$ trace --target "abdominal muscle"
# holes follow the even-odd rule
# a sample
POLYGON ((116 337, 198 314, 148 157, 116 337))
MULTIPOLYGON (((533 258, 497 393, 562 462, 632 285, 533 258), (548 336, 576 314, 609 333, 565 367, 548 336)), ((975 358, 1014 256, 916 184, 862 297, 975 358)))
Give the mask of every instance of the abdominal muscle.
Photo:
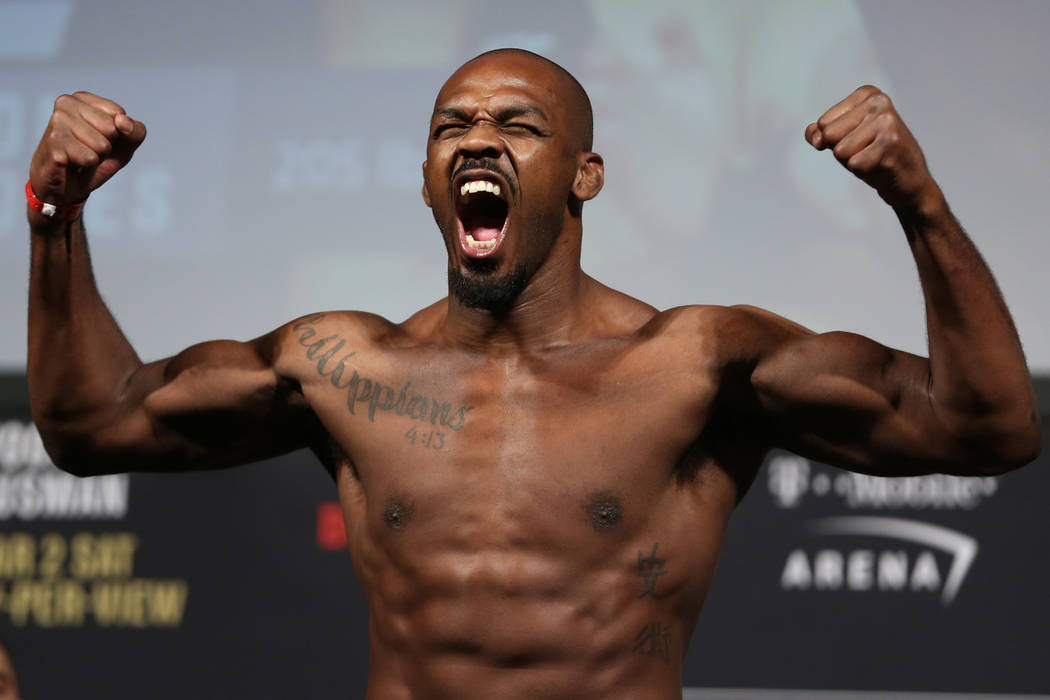
MULTIPOLYGON (((526 518, 497 519, 484 515, 507 509, 468 500, 478 505, 428 515, 418 502, 411 520, 400 532, 365 513, 357 524, 348 520, 355 565, 370 604, 371 674, 368 698, 681 698, 681 662, 710 580, 728 513, 708 510, 698 520, 694 503, 663 511, 677 514, 662 519, 657 528, 649 517, 626 517, 617 532, 599 532, 556 505, 526 518)), ((671 486, 661 499, 696 501, 688 491, 671 486)))
MULTIPOLYGON (((692 621, 675 621, 668 601, 639 604, 633 581, 610 571, 571 572, 548 557, 506 552, 477 554, 468 562, 465 557, 430 556, 432 570, 424 585, 403 584, 401 592, 414 600, 392 600, 393 596, 378 590, 371 593, 372 670, 369 697, 542 698, 621 697, 630 688, 630 697, 677 698, 684 626, 692 621), (648 624, 659 621, 667 631, 634 651, 636 635, 648 624)), ((391 579, 398 574, 388 573, 381 579, 391 579)))

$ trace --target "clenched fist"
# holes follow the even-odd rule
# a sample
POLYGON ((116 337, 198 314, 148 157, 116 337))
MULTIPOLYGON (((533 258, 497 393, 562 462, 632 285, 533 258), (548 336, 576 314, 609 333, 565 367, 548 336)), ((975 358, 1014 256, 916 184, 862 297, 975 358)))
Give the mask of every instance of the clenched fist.
POLYGON ((30 179, 36 196, 45 202, 57 204, 79 203, 129 162, 134 152, 146 136, 145 124, 128 117, 121 105, 87 92, 78 92, 71 95, 62 95, 56 100, 54 111, 30 164, 30 179))
POLYGON ((831 148, 836 158, 849 170, 876 190, 885 202, 895 207, 919 208, 926 197, 934 195, 938 190, 928 170, 920 147, 896 111, 889 97, 872 85, 859 88, 843 100, 826 111, 817 121, 806 128, 805 139, 818 150, 831 148))

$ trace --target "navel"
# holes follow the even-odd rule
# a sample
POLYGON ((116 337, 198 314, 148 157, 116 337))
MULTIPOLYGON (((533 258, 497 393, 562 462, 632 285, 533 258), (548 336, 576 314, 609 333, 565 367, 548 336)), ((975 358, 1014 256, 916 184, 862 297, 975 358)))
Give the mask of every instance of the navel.
POLYGON ((384 505, 382 517, 385 524, 393 530, 402 530, 411 518, 412 512, 411 506, 400 500, 395 498, 388 498, 384 505))
POLYGON ((588 519, 595 531, 602 532, 610 530, 621 522, 623 515, 623 508, 622 503, 618 496, 609 491, 599 491, 590 495, 585 507, 588 519))

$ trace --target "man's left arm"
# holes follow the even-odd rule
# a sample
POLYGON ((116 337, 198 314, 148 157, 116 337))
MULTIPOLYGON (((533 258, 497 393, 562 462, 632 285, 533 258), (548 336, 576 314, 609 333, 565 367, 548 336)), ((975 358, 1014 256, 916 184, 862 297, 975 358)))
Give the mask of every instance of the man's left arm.
POLYGON ((844 333, 813 334, 757 310, 749 312, 765 340, 750 377, 758 409, 767 417, 771 443, 859 471, 890 475, 939 471, 962 474, 997 473, 1023 465, 1038 456, 1041 438, 1037 405, 1017 332, 990 270, 949 209, 943 195, 929 173, 921 150, 885 93, 866 85, 832 108, 805 129, 806 140, 818 150, 830 149, 844 166, 875 189, 896 212, 916 261, 925 298, 930 359, 888 349, 860 336, 844 333))

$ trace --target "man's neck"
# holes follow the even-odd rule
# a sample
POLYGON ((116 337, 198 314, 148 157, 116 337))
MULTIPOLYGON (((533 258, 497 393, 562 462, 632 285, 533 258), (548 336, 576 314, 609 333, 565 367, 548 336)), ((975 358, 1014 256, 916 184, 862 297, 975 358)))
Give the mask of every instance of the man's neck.
POLYGON ((508 309, 498 311, 468 307, 451 293, 448 299, 447 313, 440 334, 454 345, 495 355, 525 354, 571 343, 586 332, 586 314, 582 313, 593 282, 580 268, 578 256, 573 260, 548 260, 533 276, 508 309))

